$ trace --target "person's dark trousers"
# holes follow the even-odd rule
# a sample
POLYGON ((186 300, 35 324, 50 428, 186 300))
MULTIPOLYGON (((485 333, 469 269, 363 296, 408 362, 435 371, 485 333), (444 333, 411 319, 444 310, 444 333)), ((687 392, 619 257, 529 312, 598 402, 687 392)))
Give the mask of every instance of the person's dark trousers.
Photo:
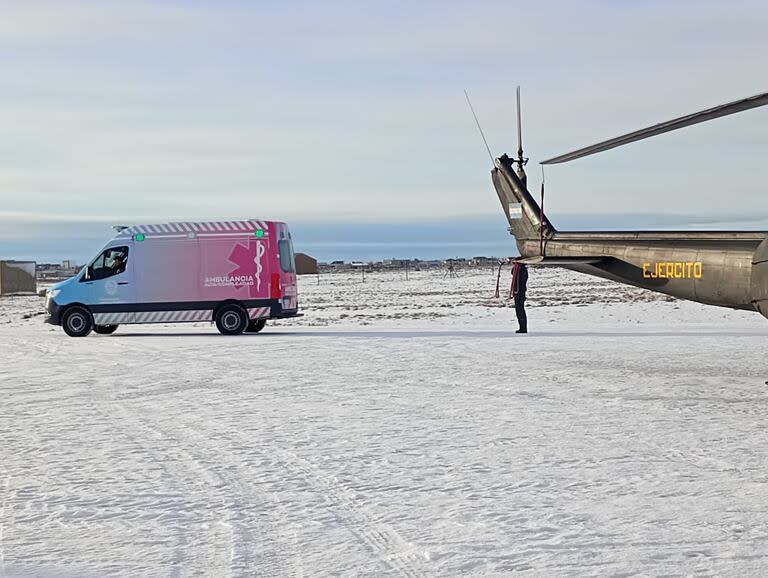
POLYGON ((518 333, 527 333, 527 317, 524 304, 525 302, 525 294, 519 294, 514 296, 515 309, 519 328, 518 333))

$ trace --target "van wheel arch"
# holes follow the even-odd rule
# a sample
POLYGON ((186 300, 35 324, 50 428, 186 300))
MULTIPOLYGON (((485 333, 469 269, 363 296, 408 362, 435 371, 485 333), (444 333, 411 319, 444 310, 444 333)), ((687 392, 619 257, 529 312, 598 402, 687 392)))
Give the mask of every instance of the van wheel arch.
POLYGON ((226 305, 238 305, 244 309, 245 309, 245 305, 243 305, 243 302, 236 299, 228 299, 225 301, 221 301, 217 304, 215 309, 213 311, 214 318, 219 311, 219 310, 226 305))
POLYGON ((75 307, 83 308, 87 310, 91 316, 93 315, 89 307, 83 303, 77 302, 73 302, 75 303, 70 303, 61 307, 60 313, 59 313, 62 320, 67 311, 75 307))

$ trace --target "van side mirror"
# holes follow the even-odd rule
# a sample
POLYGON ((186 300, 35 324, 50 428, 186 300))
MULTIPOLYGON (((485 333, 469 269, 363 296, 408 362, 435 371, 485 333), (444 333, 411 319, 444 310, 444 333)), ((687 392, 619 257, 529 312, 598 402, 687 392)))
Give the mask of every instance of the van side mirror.
POLYGON ((91 280, 93 276, 93 269, 90 265, 86 267, 85 275, 84 276, 84 280, 91 280))

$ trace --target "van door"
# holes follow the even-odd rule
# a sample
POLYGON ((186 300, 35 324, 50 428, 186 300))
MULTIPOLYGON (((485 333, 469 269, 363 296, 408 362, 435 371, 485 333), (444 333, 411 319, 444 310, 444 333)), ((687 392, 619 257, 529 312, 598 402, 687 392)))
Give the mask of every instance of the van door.
POLYGON ((85 294, 88 298, 87 304, 94 315, 94 322, 98 325, 110 325, 133 322, 134 315, 130 308, 135 302, 134 265, 131 252, 131 243, 127 242, 121 245, 110 247, 106 249, 95 258, 87 268, 80 280, 86 288, 85 294))

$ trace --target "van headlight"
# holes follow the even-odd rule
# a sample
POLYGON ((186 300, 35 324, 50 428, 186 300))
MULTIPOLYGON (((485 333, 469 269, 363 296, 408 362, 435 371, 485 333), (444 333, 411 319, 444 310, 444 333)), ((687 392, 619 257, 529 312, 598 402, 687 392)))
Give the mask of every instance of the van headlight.
POLYGON ((54 290, 49 289, 47 293, 47 298, 49 299, 53 299, 59 295, 61 291, 61 289, 52 289, 54 290))

